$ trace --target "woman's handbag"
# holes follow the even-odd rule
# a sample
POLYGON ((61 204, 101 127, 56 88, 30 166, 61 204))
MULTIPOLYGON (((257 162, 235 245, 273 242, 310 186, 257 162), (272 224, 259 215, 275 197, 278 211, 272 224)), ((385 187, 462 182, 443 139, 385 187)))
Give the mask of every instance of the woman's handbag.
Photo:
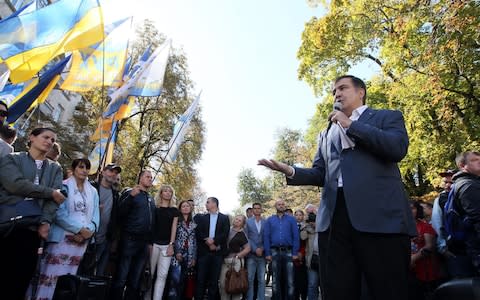
POLYGON ((32 226, 38 226, 40 223, 42 215, 42 209, 39 204, 37 200, 33 199, 26 199, 13 204, 4 204, 0 205, 0 236, 4 237, 9 235, 9 234, 15 227, 20 228, 28 228, 32 226))
POLYGON ((239 271, 235 271, 235 260, 239 258, 233 258, 229 269, 226 274, 225 281, 225 290, 227 294, 242 294, 248 292, 248 274, 243 264, 243 262, 240 258, 240 263, 241 265, 239 271))

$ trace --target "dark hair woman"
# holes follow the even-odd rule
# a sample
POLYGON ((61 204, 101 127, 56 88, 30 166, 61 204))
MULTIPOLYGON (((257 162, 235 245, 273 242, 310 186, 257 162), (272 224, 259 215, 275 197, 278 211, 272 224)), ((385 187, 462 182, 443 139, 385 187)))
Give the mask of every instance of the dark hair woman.
POLYGON ((19 152, 10 154, 0 159, 0 205, 14 205, 26 201, 35 201, 42 210, 42 215, 38 225, 34 225, 28 228, 15 227, 7 236, 0 236, 0 263, 1 267, 0 274, 0 289, 5 299, 23 299, 35 269, 38 256, 37 252, 42 239, 46 239, 52 222, 59 204, 63 202, 65 198, 60 191, 62 184, 62 171, 59 165, 46 159, 46 155, 56 140, 56 133, 50 128, 35 128, 29 136, 29 152, 19 152))
POLYGON ((187 290, 193 288, 188 286, 188 281, 193 272, 196 261, 196 252, 197 248, 195 234, 196 225, 192 218, 192 207, 189 201, 183 200, 178 206, 181 215, 178 221, 174 250, 175 254, 172 260, 171 266, 171 277, 169 293, 169 299, 191 299, 193 296, 193 290, 189 291, 187 290))
POLYGON ((409 291, 410 294, 409 299, 423 299, 435 289, 439 284, 442 277, 439 259, 435 252, 436 237, 436 233, 431 225, 424 220, 424 215, 423 208, 420 202, 416 201, 410 201, 410 205, 416 224, 418 235, 411 239, 411 259, 410 264, 412 272, 411 285, 409 291))
MULTIPOLYGON (((73 160, 72 165, 73 175, 68 179, 63 182, 69 195, 65 202, 61 204, 58 210, 48 238, 48 244, 40 265, 40 273, 38 287, 34 299, 51 299, 54 293, 58 277, 62 275, 71 274, 76 274, 81 260, 84 254, 91 237, 98 227, 99 221, 99 197, 97 191, 88 181, 88 175, 91 165, 89 160, 85 158, 73 160)), ((27 296, 31 295, 33 293, 28 293, 27 296)))

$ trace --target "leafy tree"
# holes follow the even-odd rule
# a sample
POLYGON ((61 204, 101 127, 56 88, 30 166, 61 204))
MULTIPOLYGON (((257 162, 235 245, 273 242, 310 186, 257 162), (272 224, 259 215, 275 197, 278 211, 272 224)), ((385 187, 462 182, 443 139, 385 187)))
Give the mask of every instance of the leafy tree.
POLYGON ((251 204, 257 202, 263 204, 271 199, 271 192, 268 187, 266 182, 256 177, 252 169, 242 169, 238 175, 238 179, 237 190, 240 196, 240 203, 243 207, 243 205, 251 204))
MULTIPOLYGON (((479 147, 480 93, 478 85, 480 77, 479 43, 480 7, 478 1, 435 1, 355 0, 350 1, 320 1, 329 11, 322 18, 312 18, 306 25, 298 55, 300 66, 298 72, 299 78, 307 82, 318 96, 328 90, 333 79, 348 72, 352 67, 362 62, 371 61, 380 68, 381 73, 371 79, 369 83, 367 102, 370 106, 403 110, 410 141, 409 153, 400 166, 410 194, 419 196, 432 190, 434 185, 439 183, 438 171, 453 166, 453 159, 458 152, 479 147)), ((318 106, 305 139, 312 145, 314 132, 318 132, 325 126, 324 119, 330 108, 326 101, 318 106)))
MULTIPOLYGON (((313 155, 311 155, 311 149, 309 149, 304 141, 301 131, 284 128, 278 131, 276 145, 274 149, 274 159, 290 164, 290 165, 295 164, 301 166, 311 166, 313 155)), ((286 200, 289 208, 296 209, 302 209, 309 203, 318 203, 319 195, 319 191, 317 187, 309 186, 287 186, 284 175, 277 172, 273 172, 270 180, 273 191, 273 198, 270 205, 273 209, 275 200, 280 198, 286 200)), ((275 213, 272 208, 272 213, 275 213)))

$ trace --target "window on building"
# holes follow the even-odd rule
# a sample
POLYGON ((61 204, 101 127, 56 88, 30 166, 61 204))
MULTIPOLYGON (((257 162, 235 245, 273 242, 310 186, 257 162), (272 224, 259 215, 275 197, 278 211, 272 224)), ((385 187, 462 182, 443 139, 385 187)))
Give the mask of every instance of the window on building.
POLYGON ((54 110, 52 116, 52 117, 55 122, 60 122, 58 121, 62 118, 63 112, 64 114, 65 109, 62 105, 58 104, 54 110))
POLYGON ((43 103, 43 107, 45 110, 45 114, 49 115, 53 115, 54 107, 50 104, 48 100, 43 103))

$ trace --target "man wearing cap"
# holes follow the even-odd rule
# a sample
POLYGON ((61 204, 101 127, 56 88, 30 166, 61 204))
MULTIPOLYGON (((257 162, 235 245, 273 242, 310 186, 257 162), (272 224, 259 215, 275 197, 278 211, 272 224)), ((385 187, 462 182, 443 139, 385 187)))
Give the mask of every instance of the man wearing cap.
POLYGON ((112 163, 106 165, 101 172, 101 177, 98 183, 93 184, 98 190, 100 202, 100 224, 98 224, 98 231, 95 236, 96 246, 96 259, 97 263, 96 274, 101 276, 106 275, 106 269, 110 256, 111 247, 113 241, 118 240, 119 236, 117 225, 117 209, 119 196, 118 192, 114 189, 114 185, 117 181, 117 178, 122 171, 121 167, 112 163))

